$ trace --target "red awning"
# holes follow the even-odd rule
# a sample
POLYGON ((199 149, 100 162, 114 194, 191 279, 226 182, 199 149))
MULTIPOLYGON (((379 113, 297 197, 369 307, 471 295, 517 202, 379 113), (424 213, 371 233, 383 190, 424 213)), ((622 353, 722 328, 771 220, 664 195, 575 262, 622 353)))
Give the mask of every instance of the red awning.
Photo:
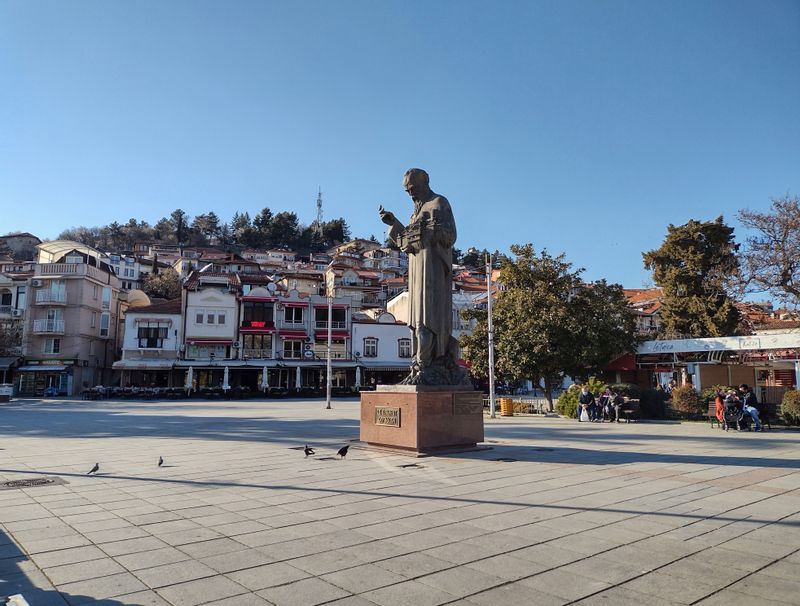
MULTIPOLYGON (((349 307, 348 305, 342 304, 333 304, 331 307, 334 309, 345 309, 349 307)), ((321 303, 319 304, 315 304, 314 307, 317 308, 321 309, 325 309, 329 306, 325 303, 321 303)))
POLYGON ((309 303, 307 302, 298 302, 291 301, 287 302, 282 302, 282 304, 286 307, 308 307, 309 303))
POLYGON ((273 327, 257 328, 243 327, 245 328, 240 328, 240 333, 245 334, 270 334, 275 332, 277 330, 273 327))
POLYGON ((279 333, 280 337, 286 339, 308 339, 308 333, 304 330, 280 330, 279 333))
POLYGON ((636 365, 635 354, 631 353, 627 353, 613 360, 602 368, 603 370, 616 371, 625 371, 636 370, 636 365))
MULTIPOLYGON (((345 331, 332 331, 331 333, 332 339, 337 339, 339 340, 349 338, 349 333, 345 331)), ((316 340, 327 340, 328 331, 316 331, 315 336, 316 340)))

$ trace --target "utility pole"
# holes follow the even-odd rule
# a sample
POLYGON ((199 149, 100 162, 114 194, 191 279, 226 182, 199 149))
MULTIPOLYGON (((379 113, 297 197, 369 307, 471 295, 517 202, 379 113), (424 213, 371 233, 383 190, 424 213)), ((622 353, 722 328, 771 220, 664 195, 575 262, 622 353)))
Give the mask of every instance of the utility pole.
POLYGON ((328 279, 326 285, 326 294, 328 306, 327 325, 327 359, 326 382, 326 409, 331 409, 332 379, 332 363, 331 359, 332 339, 332 309, 335 280, 335 273, 332 266, 333 262, 329 266, 328 279))
POLYGON ((490 418, 496 418, 495 380, 494 371, 494 337, 492 313, 492 270, 491 255, 487 255, 486 260, 487 290, 488 333, 489 384, 490 418))

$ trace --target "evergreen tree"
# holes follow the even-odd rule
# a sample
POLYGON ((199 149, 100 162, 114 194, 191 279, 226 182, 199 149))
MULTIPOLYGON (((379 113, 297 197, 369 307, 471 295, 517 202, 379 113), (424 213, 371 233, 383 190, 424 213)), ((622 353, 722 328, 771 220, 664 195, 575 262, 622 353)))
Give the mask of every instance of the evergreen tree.
POLYGON ((738 274, 737 246, 734 242, 733 229, 725 224, 721 216, 715 220, 703 222, 692 220, 680 226, 669 225, 666 237, 660 248, 643 253, 644 267, 652 272, 654 282, 663 290, 663 300, 660 312, 663 336, 667 338, 714 337, 736 334, 740 316, 733 300, 728 293, 730 283, 738 274))

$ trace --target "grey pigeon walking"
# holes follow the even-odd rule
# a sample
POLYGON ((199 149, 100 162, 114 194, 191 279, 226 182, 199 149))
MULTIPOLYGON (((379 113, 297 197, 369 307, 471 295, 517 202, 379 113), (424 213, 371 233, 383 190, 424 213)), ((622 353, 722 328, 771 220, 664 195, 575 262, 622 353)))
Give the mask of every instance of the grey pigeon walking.
POLYGON ((99 463, 95 463, 95 464, 91 470, 86 474, 89 475, 96 473, 98 470, 99 472, 99 463))
POLYGON ((309 447, 307 444, 306 444, 304 448, 304 452, 306 457, 308 457, 310 455, 314 455, 315 453, 314 449, 309 447))
POLYGON ((163 457, 160 456, 158 462, 158 467, 160 467, 162 466, 164 462, 163 457))
POLYGON ((349 447, 349 445, 346 445, 340 449, 339 450, 337 454, 343 459, 346 457, 349 447))

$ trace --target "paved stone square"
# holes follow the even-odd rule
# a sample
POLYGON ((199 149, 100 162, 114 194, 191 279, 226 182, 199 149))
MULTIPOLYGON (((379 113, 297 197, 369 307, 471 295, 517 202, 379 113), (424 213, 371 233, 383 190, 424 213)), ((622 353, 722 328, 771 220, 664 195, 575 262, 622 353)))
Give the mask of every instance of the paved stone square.
POLYGON ((91 604, 159 605, 396 606, 560 604, 725 604, 800 604, 800 432, 778 429, 761 433, 727 433, 700 423, 588 424, 540 415, 486 420, 486 434, 491 450, 441 457, 416 459, 353 448, 344 461, 335 456, 336 450, 358 434, 358 402, 336 400, 329 412, 321 401, 147 402, 19 401, 0 406, 0 477, 3 481, 57 476, 66 484, 0 490, 0 594, 22 593, 32 606, 91 604), (301 448, 307 442, 317 453, 305 459, 301 448), (96 476, 84 475, 97 461, 101 469, 96 476))

